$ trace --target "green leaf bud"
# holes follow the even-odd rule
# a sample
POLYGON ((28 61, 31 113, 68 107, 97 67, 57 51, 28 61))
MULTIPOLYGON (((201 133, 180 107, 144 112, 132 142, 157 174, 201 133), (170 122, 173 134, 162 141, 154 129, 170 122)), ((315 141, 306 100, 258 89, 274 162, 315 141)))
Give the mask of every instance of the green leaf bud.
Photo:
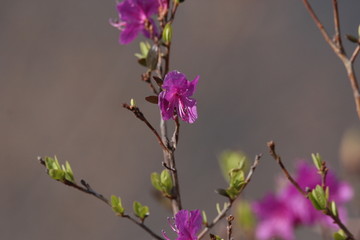
POLYGON ((136 201, 134 201, 133 206, 134 214, 141 219, 142 222, 150 213, 149 212, 149 208, 146 206, 144 206, 140 203, 136 201))
POLYGON ((245 166, 247 165, 247 157, 241 152, 232 151, 226 150, 228 151, 225 151, 220 155, 219 162, 224 178, 228 181, 230 181, 230 175, 231 173, 234 169, 239 170, 245 170, 245 166))
POLYGON ((325 209, 327 205, 327 201, 325 192, 323 188, 319 185, 317 185, 315 189, 311 192, 310 196, 312 196, 312 200, 310 197, 310 199, 315 207, 315 208, 319 210, 323 210, 325 209))
POLYGON ((124 215, 124 211, 125 211, 122 205, 121 198, 114 195, 112 195, 111 198, 111 205, 114 212, 119 215, 122 216, 124 215))
POLYGON ((347 238, 347 237, 343 230, 339 230, 338 232, 334 233, 334 240, 346 240, 347 238))
POLYGON ((218 214, 220 214, 221 213, 220 204, 218 203, 216 203, 216 209, 218 214))
POLYGON ((312 157, 313 162, 317 169, 320 171, 322 164, 322 159, 319 153, 315 153, 317 154, 313 154, 311 155, 312 157))
POLYGON ((208 222, 206 213, 203 209, 202 214, 203 223, 206 227, 208 223, 208 222))
POLYGON ((163 30, 162 37, 163 40, 165 44, 167 44, 171 43, 172 39, 172 26, 170 22, 168 22, 165 26, 163 30))
POLYGON ((131 97, 130 103, 130 107, 136 107, 136 103, 134 99, 132 98, 131 97))
POLYGON ((162 185, 164 191, 169 195, 171 195, 171 191, 173 187, 172 177, 171 176, 170 172, 166 169, 165 169, 161 172, 160 177, 160 181, 162 185))
POLYGON ((332 201, 330 205, 330 209, 332 213, 334 216, 338 216, 338 211, 336 203, 333 201, 332 201))
POLYGON ((158 190, 158 191, 162 191, 162 188, 159 174, 155 172, 154 171, 151 175, 151 182, 154 188, 158 190))
POLYGON ((50 169, 48 172, 49 176, 54 179, 56 180, 63 181, 65 177, 65 172, 63 170, 59 169, 50 169))

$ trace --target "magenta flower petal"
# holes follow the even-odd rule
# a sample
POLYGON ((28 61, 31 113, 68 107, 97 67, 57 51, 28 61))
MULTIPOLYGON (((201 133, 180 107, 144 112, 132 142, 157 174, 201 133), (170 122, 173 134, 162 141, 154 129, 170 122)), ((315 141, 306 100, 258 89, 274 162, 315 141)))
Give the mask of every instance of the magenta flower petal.
POLYGON ((111 25, 117 28, 121 31, 119 43, 123 44, 127 44, 134 40, 141 31, 145 36, 149 38, 150 34, 146 26, 150 23, 152 26, 154 34, 158 34, 157 33, 156 25, 152 19, 152 15, 156 14, 158 10, 159 6, 158 0, 125 0, 122 2, 117 4, 117 8, 119 16, 119 20, 117 22, 111 21, 111 25))
POLYGON ((163 90, 159 95, 159 105, 163 120, 167 120, 173 117, 176 112, 182 120, 189 123, 194 123, 198 116, 196 104, 196 100, 190 97, 195 92, 196 86, 198 82, 199 76, 195 78, 195 80, 191 82, 187 80, 185 75, 177 71, 172 71, 166 75, 162 86, 163 90))
POLYGON ((272 194, 268 194, 264 199, 260 201, 253 204, 253 209, 259 218, 259 223, 256 229, 256 235, 259 240, 267 240, 276 238, 280 238, 286 240, 294 240, 294 232, 295 220, 290 208, 285 201, 272 194))
POLYGON ((142 28, 143 27, 139 25, 135 23, 136 24, 127 24, 123 30, 120 34, 120 38, 119 40, 120 44, 127 44, 131 42, 138 36, 139 32, 142 28))
MULTIPOLYGON (((178 236, 175 240, 197 240, 197 234, 200 229, 201 229, 202 221, 202 217, 200 211, 200 210, 189 211, 187 210, 180 210, 175 216, 174 220, 174 224, 170 224, 171 228, 176 232, 178 236)), ((163 235, 165 239, 170 240, 167 236, 163 230, 163 235)))
POLYGON ((134 1, 142 10, 144 14, 144 15, 149 16, 158 12, 159 4, 158 0, 134 0, 134 1))

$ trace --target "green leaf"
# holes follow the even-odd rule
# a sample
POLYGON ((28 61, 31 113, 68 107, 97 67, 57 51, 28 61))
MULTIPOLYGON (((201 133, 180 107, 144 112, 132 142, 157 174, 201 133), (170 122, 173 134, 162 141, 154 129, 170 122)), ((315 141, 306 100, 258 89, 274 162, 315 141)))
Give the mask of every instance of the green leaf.
POLYGON ((331 211, 334 216, 338 216, 338 210, 335 202, 333 200, 330 205, 330 207, 331 211))
POLYGON ((322 164, 322 159, 319 153, 315 153, 317 154, 313 154, 311 155, 312 157, 313 162, 317 169, 320 171, 322 164))
POLYGON ((157 191, 162 191, 162 185, 161 183, 159 174, 155 172, 154 171, 151 175, 151 182, 155 189, 159 190, 157 191))
POLYGON ((310 195, 312 195, 313 198, 312 203, 313 201, 313 205, 314 204, 313 199, 315 201, 316 203, 316 205, 314 205, 318 210, 324 210, 326 208, 327 202, 324 189, 319 185, 318 184, 314 190, 313 189, 310 195))
POLYGON ((311 191, 309 195, 308 194, 309 199, 314 207, 318 210, 321 210, 321 208, 318 203, 314 196, 313 195, 311 191))
POLYGON ((234 169, 243 170, 247 164, 247 157, 241 152, 239 152, 227 150, 222 153, 219 158, 219 162, 224 178, 228 181, 230 181, 230 175, 229 177, 230 172, 234 170, 234 169))
POLYGON ((161 183, 165 192, 169 195, 171 195, 171 191, 173 187, 172 177, 171 176, 170 172, 166 169, 165 169, 161 172, 160 179, 161 183))
POLYGON ((216 203, 216 209, 218 214, 220 214, 221 213, 220 204, 218 203, 216 203))
POLYGON ((254 229, 256 225, 256 220, 254 212, 253 212, 250 204, 249 203, 249 202, 241 200, 237 206, 236 210, 237 218, 243 230, 244 229, 246 231, 250 231, 254 229))
POLYGON ((119 215, 123 216, 124 214, 124 209, 122 205, 121 198, 114 195, 112 195, 111 198, 111 204, 113 211, 119 215))
POLYGON ((163 30, 162 37, 163 41, 167 44, 169 44, 172 40, 172 32, 173 32, 171 23, 169 21, 165 26, 163 30))
POLYGON ((53 170, 54 169, 59 169, 60 171, 61 167, 58 160, 56 156, 54 156, 53 170))
POLYGON ((230 184, 229 184, 231 188, 235 188, 235 189, 239 190, 240 188, 244 183, 245 177, 244 172, 238 169, 235 169, 230 172, 230 184))
POLYGON ((150 214, 149 212, 149 208, 146 206, 144 206, 140 203, 136 201, 134 201, 133 205, 133 209, 136 216, 139 217, 142 221, 150 214))
POLYGON ((360 24, 358 27, 358 36, 360 39, 360 24))
POLYGON ((48 172, 50 177, 56 180, 58 180, 63 181, 65 177, 65 172, 63 170, 55 169, 50 169, 48 172))
POLYGON ((206 212, 203 210, 202 213, 203 224, 207 225, 208 224, 206 212))
POLYGON ((148 53, 151 46, 148 42, 140 42, 140 46, 141 54, 144 56, 142 57, 146 57, 148 53))
POLYGON ((334 240, 343 240, 347 239, 347 237, 343 230, 339 230, 338 232, 334 233, 334 240))
POLYGON ((65 164, 65 179, 73 183, 75 182, 74 175, 73 177, 73 172, 70 165, 68 161, 66 161, 65 164))
POLYGON ((46 167, 48 170, 53 169, 53 165, 55 160, 53 158, 49 157, 45 157, 45 163, 46 167))

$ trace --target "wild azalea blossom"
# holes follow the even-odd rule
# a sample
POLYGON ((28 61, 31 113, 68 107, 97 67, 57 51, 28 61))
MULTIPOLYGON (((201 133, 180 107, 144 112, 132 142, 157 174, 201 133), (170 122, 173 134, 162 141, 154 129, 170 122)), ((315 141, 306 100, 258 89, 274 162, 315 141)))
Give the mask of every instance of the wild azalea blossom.
MULTIPOLYGON (((172 229, 172 230, 176 232, 178 236, 177 236, 176 240, 197 240, 197 234, 200 229, 201 229, 202 221, 202 217, 200 211, 201 210, 195 210, 191 211, 185 210, 180 210, 175 216, 175 218, 169 219, 169 224, 172 229)), ((164 236, 166 240, 171 240, 167 236, 163 230, 163 236, 164 236)))
POLYGON ((285 201, 270 193, 260 201, 253 204, 253 209, 259 220, 256 231, 256 235, 257 239, 264 240, 278 238, 289 240, 294 240, 294 234, 295 218, 291 210, 285 201))
POLYGON ((196 100, 190 97, 195 91, 199 79, 199 75, 192 81, 188 81, 185 75, 177 71, 172 71, 166 75, 162 86, 163 90, 159 95, 159 99, 158 104, 160 108, 161 113, 164 120, 168 120, 174 116, 174 112, 176 111, 180 118, 184 121, 190 123, 194 123, 198 116, 196 104, 196 100))
POLYGON ((149 27, 151 26, 155 35, 156 33, 156 26, 151 16, 159 12, 159 0, 125 0, 117 4, 117 8, 119 16, 119 20, 117 21, 110 20, 111 25, 117 28, 121 31, 119 40, 120 44, 127 44, 134 40, 141 31, 145 37, 149 38, 151 34, 149 31, 149 27))
MULTIPOLYGON (((253 209, 259 220, 256 232, 257 238, 261 240, 267 240, 276 237, 286 240, 290 240, 294 239, 294 229, 301 225, 312 225, 319 223, 325 227, 337 227, 332 223, 332 219, 314 208, 310 201, 300 194, 292 184, 287 182, 276 195, 272 193, 268 195, 261 201, 254 203, 253 209)), ((338 207, 340 217, 343 221, 346 217, 346 212, 344 204, 352 198, 353 193, 352 189, 348 183, 339 181, 333 173, 329 170, 326 180, 326 185, 330 188, 329 201, 334 200, 338 207)), ((297 165, 296 171, 294 178, 305 191, 305 188, 314 189, 316 185, 321 184, 321 176, 317 173, 317 169, 312 165, 304 161, 300 161, 297 165)))

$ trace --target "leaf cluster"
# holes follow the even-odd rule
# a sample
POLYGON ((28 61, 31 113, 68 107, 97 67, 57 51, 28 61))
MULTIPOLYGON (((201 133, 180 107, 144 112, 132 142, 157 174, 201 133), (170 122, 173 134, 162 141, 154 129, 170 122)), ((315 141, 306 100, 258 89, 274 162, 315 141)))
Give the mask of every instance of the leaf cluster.
POLYGON ((47 169, 48 175, 52 178, 59 181, 64 182, 69 181, 67 182, 75 183, 73 172, 70 165, 68 161, 65 162, 65 165, 60 165, 58 160, 56 156, 53 158, 49 157, 45 157, 44 162, 45 160, 45 165, 47 169))

